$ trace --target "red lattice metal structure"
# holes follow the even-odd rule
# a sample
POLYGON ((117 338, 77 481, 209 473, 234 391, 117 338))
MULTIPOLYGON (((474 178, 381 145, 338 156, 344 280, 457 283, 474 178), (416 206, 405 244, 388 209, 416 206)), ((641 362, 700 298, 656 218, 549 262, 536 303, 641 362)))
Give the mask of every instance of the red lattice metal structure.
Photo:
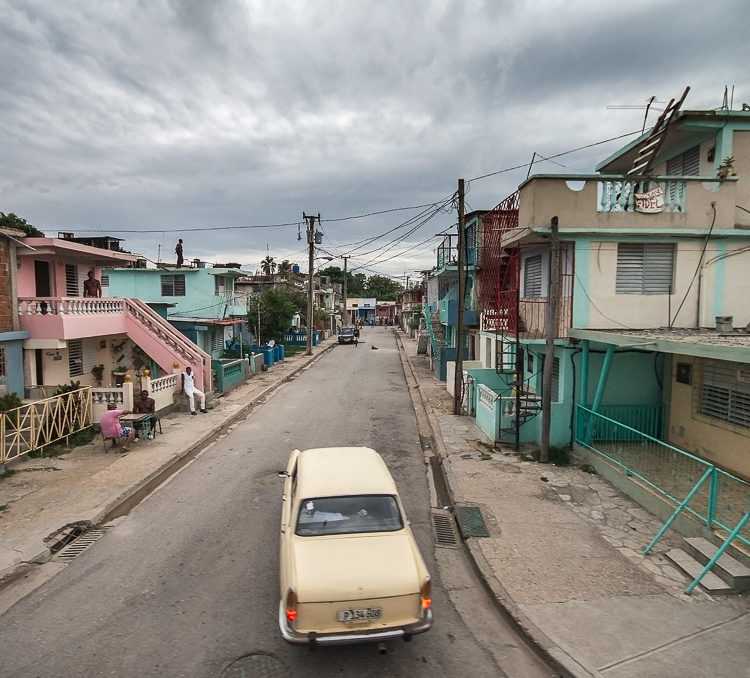
POLYGON ((516 305, 516 291, 519 285, 519 258, 517 249, 509 256, 503 253, 502 244, 502 235, 518 226, 519 191, 516 191, 505 199, 483 217, 483 248, 481 265, 482 269, 481 302, 483 310, 482 330, 493 330, 504 333, 515 331, 516 305), (512 290, 513 300, 508 306, 509 295, 512 290))

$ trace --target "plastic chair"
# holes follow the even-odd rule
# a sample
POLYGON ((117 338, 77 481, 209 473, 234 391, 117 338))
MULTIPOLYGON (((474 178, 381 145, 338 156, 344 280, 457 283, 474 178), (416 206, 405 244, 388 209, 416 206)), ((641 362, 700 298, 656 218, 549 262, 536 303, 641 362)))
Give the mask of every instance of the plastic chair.
POLYGON ((107 442, 108 440, 112 441, 111 450, 119 446, 120 440, 126 438, 125 434, 115 437, 105 437, 104 433, 100 431, 100 433, 105 453, 108 453, 110 448, 107 447, 107 442))

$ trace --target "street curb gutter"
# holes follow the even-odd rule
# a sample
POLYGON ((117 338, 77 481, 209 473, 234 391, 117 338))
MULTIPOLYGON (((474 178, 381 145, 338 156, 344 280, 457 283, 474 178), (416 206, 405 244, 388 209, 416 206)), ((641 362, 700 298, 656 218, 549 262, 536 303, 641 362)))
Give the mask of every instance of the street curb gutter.
MULTIPOLYGON (((593 675, 585 669, 557 645, 533 623, 509 595, 495 575, 476 541, 478 538, 473 537, 463 540, 465 550, 473 567, 484 587, 488 592, 500 613, 537 649, 547 663, 562 676, 572 676, 576 678, 589 678, 593 675)), ((439 468, 444 477, 451 499, 453 499, 450 464, 438 421, 428 404, 424 400, 421 388, 410 389, 412 395, 417 392, 421 409, 425 413, 432 431, 432 437, 435 447, 434 452, 440 459, 439 468)), ((411 364, 406 354, 402 338, 398 332, 394 331, 402 361, 412 373, 412 379, 418 383, 411 364)))
MULTIPOLYGON (((298 375, 303 370, 313 364, 338 344, 332 343, 313 356, 305 356, 293 371, 259 391, 249 402, 216 426, 210 429, 189 447, 177 453, 157 467, 146 476, 133 483, 99 508, 90 519, 83 519, 89 521, 93 527, 101 525, 117 517, 118 509, 158 478, 158 483, 154 485, 154 489, 171 475, 180 470, 191 457, 196 456, 201 449, 212 442, 238 421, 246 417, 258 403, 258 401, 270 395, 282 385, 298 375)), ((27 572, 30 564, 43 564, 49 561, 52 555, 46 547, 39 554, 0 573, 0 590, 27 572)))

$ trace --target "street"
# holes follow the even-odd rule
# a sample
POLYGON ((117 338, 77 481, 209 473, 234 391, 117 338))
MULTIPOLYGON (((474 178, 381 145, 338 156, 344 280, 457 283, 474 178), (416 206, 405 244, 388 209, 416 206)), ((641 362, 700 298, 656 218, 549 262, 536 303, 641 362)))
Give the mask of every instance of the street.
POLYGON ((123 518, 116 520, 102 537, 54 577, 4 613, 0 619, 3 676, 219 676, 223 675, 376 676, 549 676, 553 674, 532 656, 502 619, 475 580, 462 551, 434 548, 430 524, 428 483, 414 413, 391 328, 367 328, 359 345, 338 346, 282 388, 123 518), (278 475, 292 449, 330 445, 366 445, 380 451, 396 480, 423 555, 432 574, 435 622, 432 630, 410 642, 388 642, 388 654, 380 656, 373 645, 320 648, 315 652, 283 643, 277 627, 278 583, 278 538, 282 480, 278 475))

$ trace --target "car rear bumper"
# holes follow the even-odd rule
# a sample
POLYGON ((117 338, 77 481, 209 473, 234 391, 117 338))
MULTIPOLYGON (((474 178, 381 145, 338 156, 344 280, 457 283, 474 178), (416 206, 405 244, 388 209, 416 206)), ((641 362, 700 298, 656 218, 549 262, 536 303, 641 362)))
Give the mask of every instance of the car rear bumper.
POLYGON ((401 638, 405 640, 410 640, 412 636, 428 631, 432 625, 432 611, 428 610, 424 619, 412 624, 401 627, 371 630, 362 630, 347 632, 323 634, 297 632, 288 625, 282 600, 279 605, 279 627, 284 640, 293 644, 307 644, 311 646, 320 645, 337 645, 376 642, 392 639, 401 638))

